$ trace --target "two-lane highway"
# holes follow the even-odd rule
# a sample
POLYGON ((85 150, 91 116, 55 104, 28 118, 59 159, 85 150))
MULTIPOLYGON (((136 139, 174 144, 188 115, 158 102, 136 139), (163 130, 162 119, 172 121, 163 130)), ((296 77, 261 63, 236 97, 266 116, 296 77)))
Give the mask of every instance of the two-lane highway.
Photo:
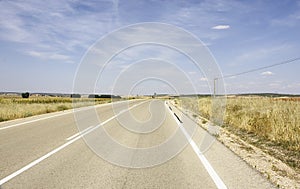
POLYGON ((182 114, 172 105, 160 100, 150 100, 144 101, 136 100, 96 106, 95 108, 82 108, 74 112, 70 111, 56 113, 7 122, 0 123, 0 182, 1 188, 227 188, 274 188, 269 182, 219 142, 214 142, 205 153, 201 153, 201 145, 207 134, 191 120, 182 114), (179 116, 183 124, 178 121, 174 113, 179 116), (196 128, 195 132, 191 133, 192 128, 196 128), (77 131, 79 126, 81 132, 77 131))

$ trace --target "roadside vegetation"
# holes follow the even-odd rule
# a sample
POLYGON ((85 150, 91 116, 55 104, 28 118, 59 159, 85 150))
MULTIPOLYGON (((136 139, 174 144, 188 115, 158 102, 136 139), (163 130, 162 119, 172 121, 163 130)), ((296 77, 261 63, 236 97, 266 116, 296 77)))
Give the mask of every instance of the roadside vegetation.
MULTIPOLYGON (((285 98, 263 97, 249 97, 231 97, 226 99, 226 112, 224 116, 224 122, 222 126, 225 129, 239 136, 244 140, 261 148, 270 154, 280 159, 289 165, 300 170, 300 118, 299 114, 300 110, 300 98, 294 97, 285 98)), ((210 119, 211 115, 211 107, 212 99, 209 97, 200 97, 198 100, 198 104, 190 98, 184 98, 176 99, 175 103, 180 104, 180 103, 184 104, 186 108, 194 112, 198 115, 207 119, 210 119)))
POLYGON ((23 98, 20 96, 2 96, 0 99, 0 122, 10 120, 32 116, 47 113, 66 110, 68 109, 81 107, 86 106, 111 102, 111 98, 80 98, 58 97, 37 97, 23 98))

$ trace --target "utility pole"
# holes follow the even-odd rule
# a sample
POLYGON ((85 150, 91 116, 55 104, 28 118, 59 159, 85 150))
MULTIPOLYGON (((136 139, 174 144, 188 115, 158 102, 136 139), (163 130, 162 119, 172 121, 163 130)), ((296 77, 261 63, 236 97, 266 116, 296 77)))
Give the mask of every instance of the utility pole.
POLYGON ((216 92, 216 83, 218 78, 214 78, 214 88, 213 95, 215 98, 216 92))

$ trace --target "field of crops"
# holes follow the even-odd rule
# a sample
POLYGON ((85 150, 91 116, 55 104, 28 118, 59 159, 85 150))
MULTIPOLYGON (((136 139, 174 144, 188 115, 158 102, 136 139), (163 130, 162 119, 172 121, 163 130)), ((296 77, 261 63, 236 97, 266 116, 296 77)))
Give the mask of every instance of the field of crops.
POLYGON ((84 98, 79 98, 57 97, 37 97, 23 98, 14 96, 16 97, 0 97, 0 122, 3 121, 11 120, 19 118, 29 117, 30 116, 59 111, 80 107, 109 102, 112 100, 110 99, 104 99, 98 98, 94 99, 84 98))
MULTIPOLYGON (((249 139, 254 144, 267 147, 270 149, 275 149, 273 148, 281 149, 282 157, 287 156, 294 156, 295 161, 287 162, 293 166, 297 166, 300 156, 300 118, 299 114, 300 110, 300 102, 299 98, 283 98, 261 97, 232 97, 230 98, 226 98, 226 111, 224 115, 223 125, 222 126, 232 132, 239 135, 243 138, 249 139)), ((212 99, 209 97, 197 98, 198 105, 195 101, 188 98, 180 98, 177 103, 181 103, 185 105, 185 107, 205 118, 210 119, 211 117, 211 108, 212 99)))

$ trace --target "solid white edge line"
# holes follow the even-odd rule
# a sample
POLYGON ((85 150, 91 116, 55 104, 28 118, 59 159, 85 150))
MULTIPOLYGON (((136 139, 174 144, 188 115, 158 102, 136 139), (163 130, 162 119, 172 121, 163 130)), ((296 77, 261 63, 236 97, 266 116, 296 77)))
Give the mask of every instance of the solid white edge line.
MULTIPOLYGON (((60 112, 62 113, 56 112, 54 113, 60 113, 56 115, 50 116, 49 116, 28 121, 23 122, 7 126, 3 127, 0 127, 0 130, 8 129, 14 127, 15 127, 26 124, 38 121, 49 119, 51 118, 60 116, 72 113, 78 111, 83 111, 85 110, 94 108, 98 106, 105 106, 115 104, 127 102, 128 101, 117 101, 119 102, 110 103, 100 104, 92 106, 84 107, 82 107, 78 109, 69 109, 68 112, 60 112)), ((44 115, 46 114, 42 114, 40 115, 44 115)), ((14 121, 16 120, 12 120, 10 121, 14 121)))
MULTIPOLYGON (((94 126, 94 127, 83 134, 69 141, 55 149, 51 151, 45 155, 33 161, 22 168, 16 171, 0 180, 0 186, 7 182, 13 178, 27 170, 36 165, 42 161, 56 153, 73 143, 78 140, 85 135, 86 135, 103 125, 109 122, 118 116, 126 112, 126 111, 122 112, 121 112, 110 118, 98 125, 94 126)), ((144 103, 148 101, 144 101, 142 102, 137 104, 137 106, 131 107, 127 109, 127 111, 144 103)))
POLYGON ((181 130, 189 142, 192 148, 198 157, 208 173, 214 182, 218 189, 227 189, 227 187, 219 176, 209 162, 204 155, 200 150, 189 134, 187 132, 184 127, 175 116, 171 110, 170 110, 168 105, 165 102, 166 109, 168 109, 170 114, 172 115, 176 122, 178 126, 181 130))
POLYGON ((91 126, 87 128, 82 131, 79 132, 67 138, 66 140, 70 140, 76 137, 77 137, 77 136, 82 134, 94 126, 91 126))

